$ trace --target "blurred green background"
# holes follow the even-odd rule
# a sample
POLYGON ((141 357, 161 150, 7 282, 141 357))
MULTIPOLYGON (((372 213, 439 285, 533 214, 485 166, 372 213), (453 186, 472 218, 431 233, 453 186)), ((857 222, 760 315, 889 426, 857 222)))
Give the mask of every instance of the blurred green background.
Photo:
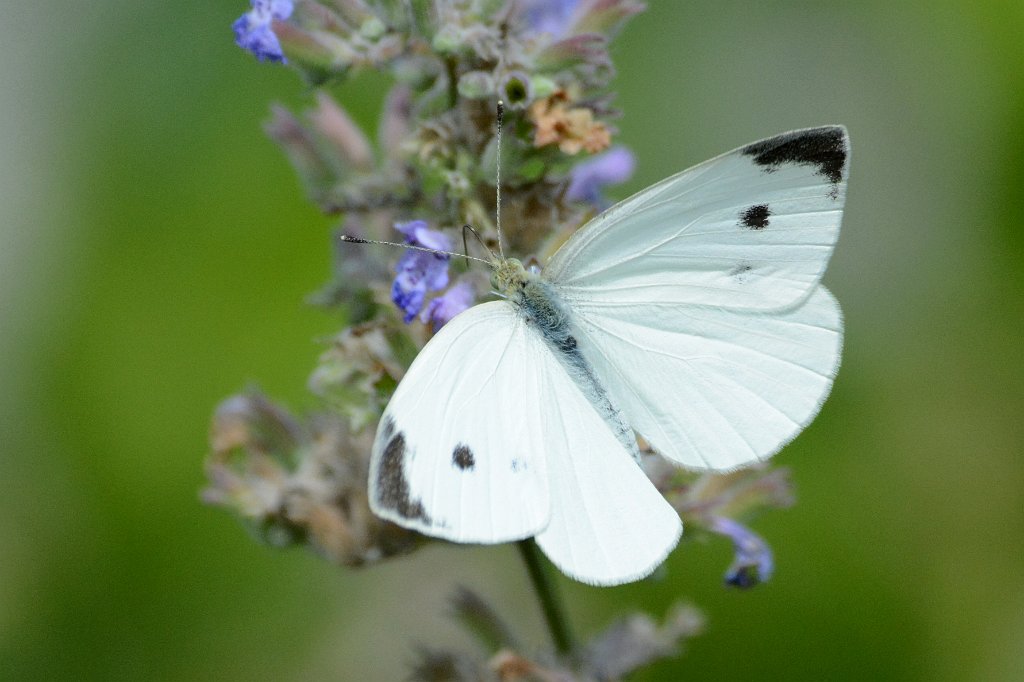
MULTIPOLYGON (((0 679, 307 680, 403 679, 416 643, 471 645, 445 617, 445 598, 460 581, 488 595, 538 645, 545 638, 514 549, 437 547, 362 573, 339 570, 302 551, 277 552, 255 544, 232 517, 198 502, 210 412, 219 400, 253 382, 297 410, 315 406, 303 384, 336 320, 302 302, 329 275, 328 221, 306 202, 287 161, 260 131, 272 100, 300 106, 311 98, 290 70, 259 63, 233 45, 229 26, 248 2, 7 1, 0 16, 0 433, 0 679)), ((838 121, 850 127, 854 151, 846 220, 826 281, 842 303, 847 324, 844 364, 822 416, 776 460, 793 468, 800 503, 755 524, 777 551, 777 575, 768 585, 742 594, 720 586, 731 552, 726 542, 684 545, 670 557, 667 578, 611 590, 563 583, 577 630, 591 633, 616 615, 640 606, 660 615, 676 598, 690 599, 706 611, 710 626, 680 661, 660 665, 639 679, 1024 680, 1024 345, 1020 341, 1024 304, 1024 4, 1018 0, 967 2, 655 2, 621 34, 616 49, 622 140, 638 153, 639 172, 619 196, 727 149, 788 129, 838 121)), ((368 125, 381 95, 364 83, 342 89, 342 101, 368 125)))

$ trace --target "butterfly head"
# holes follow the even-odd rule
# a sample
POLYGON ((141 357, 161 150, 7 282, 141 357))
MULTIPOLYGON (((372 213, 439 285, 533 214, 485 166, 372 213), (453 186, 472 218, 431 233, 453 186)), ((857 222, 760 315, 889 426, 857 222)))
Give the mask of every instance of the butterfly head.
POLYGON ((523 288, 531 276, 518 258, 498 259, 494 264, 491 276, 491 285, 499 292, 507 295, 514 294, 523 288))

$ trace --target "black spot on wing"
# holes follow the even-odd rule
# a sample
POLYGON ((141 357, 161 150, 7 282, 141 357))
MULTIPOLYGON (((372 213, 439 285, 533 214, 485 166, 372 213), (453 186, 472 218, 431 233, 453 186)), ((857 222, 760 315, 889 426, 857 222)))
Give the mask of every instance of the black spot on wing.
POLYGON ((407 519, 420 519, 427 524, 432 523, 420 501, 411 499, 409 485, 405 477, 404 464, 407 451, 404 434, 396 431, 393 421, 388 417, 382 426, 381 440, 386 442, 377 471, 377 501, 382 507, 391 509, 407 519))
POLYGON ((773 172, 784 164, 811 165, 817 166, 817 173, 828 179, 831 183, 836 184, 842 180, 847 156, 845 136, 841 127, 827 126, 788 133, 750 144, 741 151, 745 155, 752 156, 755 163, 764 167, 765 172, 773 172))
POLYGON ((452 455, 452 464, 463 471, 472 470, 475 468, 475 458, 473 453, 469 447, 464 444, 458 444, 454 449, 452 455))
POLYGON ((762 230, 770 224, 768 219, 771 214, 769 207, 765 204, 751 206, 740 213, 740 217, 741 225, 754 230, 762 230))

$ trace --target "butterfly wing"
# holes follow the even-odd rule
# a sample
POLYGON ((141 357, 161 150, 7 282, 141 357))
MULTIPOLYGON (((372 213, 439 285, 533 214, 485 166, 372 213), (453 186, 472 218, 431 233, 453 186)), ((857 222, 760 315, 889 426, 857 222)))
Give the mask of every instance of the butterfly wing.
POLYGON ((790 132, 737 149, 657 183, 609 209, 575 233, 546 266, 545 275, 570 300, 576 298, 608 307, 650 303, 717 306, 747 310, 776 310, 801 301, 820 280, 837 239, 845 196, 849 145, 846 130, 838 125, 790 132))
POLYGON ((532 536, 547 526, 549 518, 549 489, 546 470, 541 375, 535 370, 537 353, 542 352, 525 323, 506 301, 480 304, 456 316, 433 337, 417 356, 382 415, 370 460, 370 506, 377 515, 423 533, 459 542, 498 543, 532 536))
POLYGON ((478 305, 452 319, 420 352, 385 409, 373 448, 370 469, 370 505, 376 514, 406 527, 457 542, 497 543, 535 535, 542 549, 567 575, 591 584, 620 584, 649 574, 675 546, 681 533, 680 518, 650 482, 542 338, 507 302, 495 302, 478 305))
POLYGON ((579 348, 629 421, 660 453, 690 468, 727 470, 771 456, 813 419, 831 388, 841 350, 842 322, 837 302, 818 282, 837 238, 846 187, 848 141, 843 127, 825 127, 792 132, 743 147, 670 178, 621 203, 579 230, 554 257, 544 273, 572 309, 579 348))

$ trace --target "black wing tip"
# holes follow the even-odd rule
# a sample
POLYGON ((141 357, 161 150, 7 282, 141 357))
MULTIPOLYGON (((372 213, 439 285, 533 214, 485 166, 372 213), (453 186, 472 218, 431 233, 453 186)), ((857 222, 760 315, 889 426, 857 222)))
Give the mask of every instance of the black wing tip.
POLYGON ((742 148, 741 153, 752 157, 755 164, 764 167, 765 172, 773 172, 784 164, 811 165, 818 167, 816 172, 836 185, 844 179, 849 151, 849 137, 846 128, 840 125, 828 125, 788 132, 750 144, 742 148))

